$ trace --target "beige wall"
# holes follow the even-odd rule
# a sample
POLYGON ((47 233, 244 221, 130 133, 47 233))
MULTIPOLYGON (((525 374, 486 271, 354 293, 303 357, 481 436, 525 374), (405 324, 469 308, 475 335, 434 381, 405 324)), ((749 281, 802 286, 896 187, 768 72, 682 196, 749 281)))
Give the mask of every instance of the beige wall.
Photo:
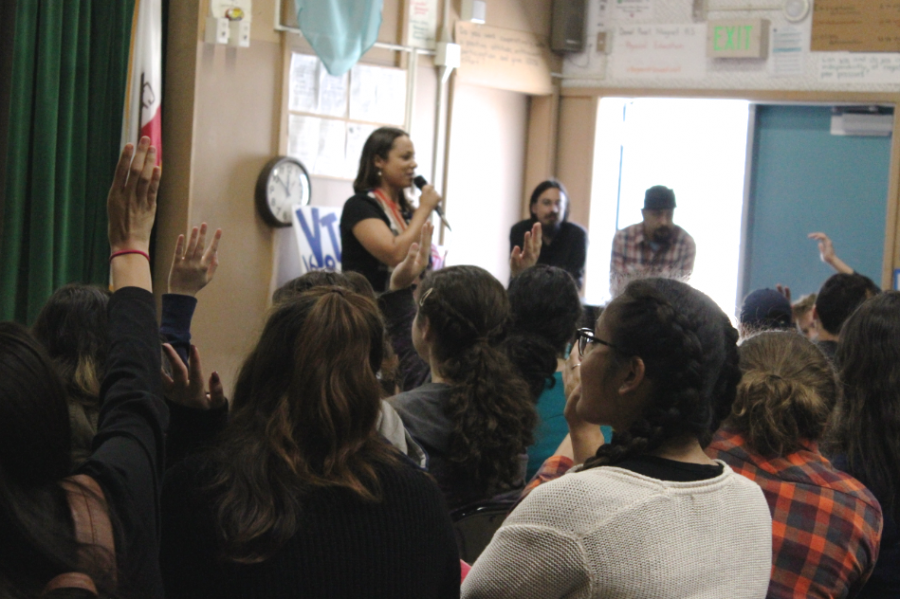
MULTIPOLYGON (((256 339, 266 313, 276 250, 285 234, 268 228, 257 216, 253 201, 256 178, 265 162, 278 153, 281 146, 282 108, 285 44, 303 43, 273 30, 276 0, 254 0, 251 47, 239 49, 207 45, 202 42, 206 0, 186 0, 170 4, 164 111, 164 170, 158 222, 158 247, 154 284, 158 295, 165 291, 165 283, 176 236, 202 220, 225 231, 220 249, 220 266, 212 286, 200 292, 193 328, 194 341, 200 348, 206 373, 218 370, 229 392, 240 363, 256 339)), ((498 241, 484 264, 501 277, 505 274, 506 229, 521 211, 525 170, 525 145, 540 145, 540 127, 529 124, 529 101, 524 95, 473 87, 456 90, 457 104, 452 106, 451 153, 454 136, 463 140, 486 139, 481 151, 497 162, 490 172, 492 213, 497 215, 498 241), (478 106, 496 115, 491 135, 483 136, 482 123, 470 118, 468 106, 478 106)), ((413 134, 425 175, 430 177, 437 78, 429 60, 420 61, 413 134)), ((550 0, 488 0, 488 25, 549 34, 550 0)), ((447 160, 448 189, 458 188, 461 201, 453 210, 462 214, 466 201, 477 197, 471 190, 471 156, 451 157, 447 160)), ((403 0, 384 0, 383 20, 379 41, 401 43, 403 0)), ((339 205, 350 193, 350 182, 315 178, 313 184, 316 204, 339 205)), ((373 49, 362 60, 384 64, 404 64, 393 52, 373 49)), ((541 126, 549 130, 555 117, 545 111, 541 126)), ((453 21, 459 11, 459 0, 450 0, 453 21)), ((448 193, 448 211, 454 200, 448 193)))

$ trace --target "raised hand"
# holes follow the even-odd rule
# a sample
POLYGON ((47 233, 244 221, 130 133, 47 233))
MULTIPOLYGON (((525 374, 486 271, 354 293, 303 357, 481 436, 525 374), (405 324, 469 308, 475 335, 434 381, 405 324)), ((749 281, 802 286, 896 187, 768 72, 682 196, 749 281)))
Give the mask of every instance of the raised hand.
POLYGON ((540 223, 535 223, 531 231, 527 231, 524 235, 522 247, 516 246, 513 249, 510 258, 510 270, 513 277, 517 275, 526 269, 536 264, 541 252, 542 244, 542 232, 540 223))
POLYGON ((114 289, 131 286, 152 290, 148 256, 151 234, 156 212, 156 200, 162 171, 156 164, 156 148, 150 145, 149 137, 142 137, 136 149, 132 144, 127 144, 121 154, 107 199, 108 235, 111 251, 111 272, 114 289))
POLYGON ((163 383, 166 396, 172 402, 191 408, 205 410, 223 407, 227 402, 219 376, 217 372, 213 372, 209 380, 209 392, 204 391, 203 376, 199 352, 196 346, 191 345, 190 358, 190 369, 185 365, 171 344, 166 343, 162 345, 172 369, 173 376, 169 376, 163 371, 163 383))
POLYGON ((840 259, 835 252, 832 241, 825 232, 813 232, 808 235, 808 239, 813 239, 817 241, 820 258, 824 263, 830 266, 839 273, 850 274, 854 273, 854 270, 840 259))
POLYGON ((136 150, 132 144, 127 144, 121 154, 107 201, 109 242, 113 252, 125 249, 149 250, 150 235, 155 218, 156 200, 162 170, 156 166, 156 148, 150 145, 149 137, 142 137, 136 150))
POLYGON ((185 235, 179 235, 176 245, 168 280, 168 293, 194 296, 212 280, 218 265, 217 250, 222 233, 222 229, 217 229, 209 246, 204 248, 207 230, 207 225, 204 221, 200 227, 193 227, 189 240, 185 249, 185 235))
POLYGON ((413 284, 428 265, 434 228, 431 222, 426 222, 422 228, 418 242, 413 242, 404 260, 393 269, 389 285, 389 291, 395 291, 407 288, 413 284))

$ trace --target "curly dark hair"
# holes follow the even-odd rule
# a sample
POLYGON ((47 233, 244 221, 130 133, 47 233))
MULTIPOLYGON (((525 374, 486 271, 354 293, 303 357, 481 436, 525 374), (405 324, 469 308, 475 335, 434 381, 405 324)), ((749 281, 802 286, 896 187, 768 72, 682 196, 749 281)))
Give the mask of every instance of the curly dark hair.
POLYGON ((877 496, 885 514, 893 514, 896 521, 900 516, 900 403, 900 300, 900 291, 886 291, 864 302, 844 323, 835 357, 843 387, 843 396, 839 399, 830 423, 827 452, 829 456, 840 455, 845 456, 849 465, 848 472, 865 484, 877 496))
POLYGON ((447 407, 448 415, 456 425, 450 439, 449 459, 454 466, 471 477, 484 493, 489 495, 514 485, 521 477, 518 457, 532 444, 537 415, 527 387, 499 346, 504 339, 510 314, 508 298, 502 284, 485 270, 474 266, 455 266, 430 273, 420 287, 420 305, 415 326, 420 326, 420 317, 428 318, 429 328, 435 335, 435 356, 440 365, 441 374, 452 383, 452 393, 447 407))
POLYGON ((537 265, 527 269, 512 279, 508 289, 508 295, 512 312, 511 328, 504 345, 507 354, 529 386, 535 402, 543 391, 548 380, 553 381, 553 376, 557 369, 557 358, 563 356, 567 345, 574 337, 577 325, 583 314, 577 287, 570 274, 563 269, 546 265, 537 265))
POLYGON ((723 311, 706 295, 679 281, 661 278, 648 278, 632 282, 605 310, 604 320, 611 332, 611 341, 617 348, 610 351, 615 361, 638 355, 643 360, 647 379, 655 383, 654 392, 643 414, 624 431, 616 430, 612 442, 601 446, 595 456, 586 461, 584 469, 618 463, 635 456, 653 452, 669 441, 687 437, 696 437, 702 446, 708 445, 714 432, 730 411, 741 375, 737 347, 738 334, 723 311))

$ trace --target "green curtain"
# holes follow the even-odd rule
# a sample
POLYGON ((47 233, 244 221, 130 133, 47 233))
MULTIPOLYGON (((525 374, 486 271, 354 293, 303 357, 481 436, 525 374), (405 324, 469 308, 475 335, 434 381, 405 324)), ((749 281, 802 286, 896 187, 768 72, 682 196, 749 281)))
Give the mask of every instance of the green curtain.
POLYGON ((53 290, 68 282, 108 284, 105 199, 120 149, 120 140, 134 0, 33 0, 17 2, 9 108, 10 116, 7 145, 6 185, 0 233, 0 320, 16 320, 30 325, 53 290))

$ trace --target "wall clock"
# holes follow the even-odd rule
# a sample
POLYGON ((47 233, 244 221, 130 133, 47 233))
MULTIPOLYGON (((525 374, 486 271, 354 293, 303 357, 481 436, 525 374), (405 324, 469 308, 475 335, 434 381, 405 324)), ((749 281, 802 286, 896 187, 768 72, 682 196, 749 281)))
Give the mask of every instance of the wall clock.
POLYGON ((284 156, 278 156, 269 161, 262 169, 257 181, 255 196, 256 207, 264 221, 268 224, 275 227, 287 227, 292 225, 292 207, 298 204, 308 205, 311 197, 311 187, 308 172, 301 162, 295 158, 284 156))

